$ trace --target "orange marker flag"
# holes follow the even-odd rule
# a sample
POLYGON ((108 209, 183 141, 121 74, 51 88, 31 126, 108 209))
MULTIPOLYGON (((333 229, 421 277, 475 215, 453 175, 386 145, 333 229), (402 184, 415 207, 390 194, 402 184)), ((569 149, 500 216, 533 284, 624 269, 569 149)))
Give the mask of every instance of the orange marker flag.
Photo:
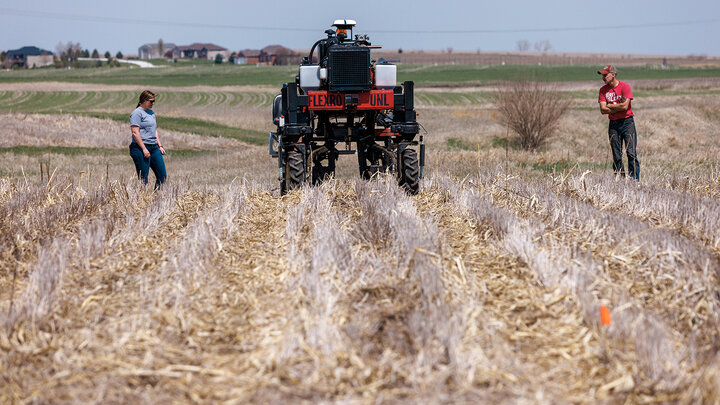
POLYGON ((600 316, 602 325, 607 325, 605 326, 611 325, 612 321, 609 309, 606 306, 602 305, 600 307, 600 316))

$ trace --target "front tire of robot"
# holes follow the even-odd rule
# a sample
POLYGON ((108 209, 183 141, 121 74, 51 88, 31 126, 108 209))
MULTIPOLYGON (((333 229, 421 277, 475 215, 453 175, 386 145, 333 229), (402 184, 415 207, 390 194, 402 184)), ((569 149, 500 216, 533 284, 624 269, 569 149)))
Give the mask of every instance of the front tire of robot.
POLYGON ((414 195, 419 192, 419 166, 417 154, 415 150, 407 147, 401 151, 400 158, 400 164, 398 168, 398 180, 399 186, 405 190, 409 194, 414 195))
POLYGON ((303 154, 297 151, 286 151, 285 175, 283 180, 281 183, 281 195, 284 195, 288 192, 301 186, 305 180, 305 166, 303 154))

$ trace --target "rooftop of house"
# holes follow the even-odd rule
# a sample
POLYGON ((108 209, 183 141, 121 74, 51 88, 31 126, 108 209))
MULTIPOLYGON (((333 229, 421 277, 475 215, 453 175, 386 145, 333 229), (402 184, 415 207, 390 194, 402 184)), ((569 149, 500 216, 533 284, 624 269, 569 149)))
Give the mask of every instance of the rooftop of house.
MULTIPOLYGON (((176 45, 172 43, 163 43, 163 49, 168 50, 172 49, 176 47, 176 45)), ((159 48, 159 44, 157 43, 149 43, 141 46, 141 48, 145 47, 154 48, 159 48)))
POLYGON ((201 51, 202 49, 206 49, 209 51, 224 51, 228 49, 211 43, 194 43, 190 45, 180 46, 177 48, 181 51, 190 50, 201 51))
POLYGON ((262 52, 261 50, 251 49, 245 49, 241 51, 240 52, 246 57, 256 57, 260 56, 262 52))
POLYGON ((268 55, 285 56, 294 56, 298 53, 291 49, 285 47, 281 45, 270 45, 263 48, 262 51, 268 55))
POLYGON ((13 50, 6 51, 6 56, 10 57, 14 55, 23 55, 27 56, 42 55, 52 55, 53 53, 49 51, 33 46, 26 46, 21 48, 13 50))

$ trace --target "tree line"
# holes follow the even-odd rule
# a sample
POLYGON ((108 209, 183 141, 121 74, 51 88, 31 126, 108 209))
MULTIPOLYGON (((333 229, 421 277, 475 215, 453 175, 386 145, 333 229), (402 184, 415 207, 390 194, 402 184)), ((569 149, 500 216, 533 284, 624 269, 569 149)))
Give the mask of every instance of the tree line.
MULTIPOLYGON (((91 52, 87 49, 83 49, 80 43, 69 41, 65 43, 61 41, 55 46, 55 66, 61 68, 70 66, 77 67, 89 67, 77 62, 81 58, 88 58, 99 59, 101 56, 97 48, 91 52)), ((108 51, 101 55, 108 60, 107 65, 113 67, 120 66, 116 59, 121 59, 125 56, 119 50, 114 56, 108 51)), ((97 67, 102 66, 102 62, 98 60, 95 64, 97 67)))

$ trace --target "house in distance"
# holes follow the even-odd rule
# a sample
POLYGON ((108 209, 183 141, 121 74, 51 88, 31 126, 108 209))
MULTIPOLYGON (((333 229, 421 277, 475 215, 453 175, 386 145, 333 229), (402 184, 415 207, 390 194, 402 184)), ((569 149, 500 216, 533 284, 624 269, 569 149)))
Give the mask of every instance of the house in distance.
POLYGON ((222 55, 223 61, 227 61, 231 53, 225 48, 221 46, 210 43, 193 43, 192 45, 180 46, 178 48, 181 58, 192 58, 214 60, 218 54, 222 55))
POLYGON ((32 68, 53 65, 54 61, 54 55, 51 51, 44 50, 34 46, 26 46, 21 48, 7 51, 5 56, 5 60, 2 65, 6 68, 18 67, 21 68, 32 68))
POLYGON ((179 48, 173 43, 159 43, 151 43, 145 44, 138 48, 138 57, 141 59, 170 58, 176 58, 181 56, 177 50, 179 48))
POLYGON ((260 50, 256 49, 246 49, 237 51, 233 51, 221 46, 211 43, 201 43, 197 42, 189 45, 176 46, 170 43, 164 44, 162 51, 157 43, 146 44, 139 48, 138 54, 140 59, 161 58, 173 58, 215 60, 220 56, 220 61, 236 64, 263 65, 292 65, 299 64, 301 59, 301 55, 291 49, 278 45, 269 45, 260 50))

